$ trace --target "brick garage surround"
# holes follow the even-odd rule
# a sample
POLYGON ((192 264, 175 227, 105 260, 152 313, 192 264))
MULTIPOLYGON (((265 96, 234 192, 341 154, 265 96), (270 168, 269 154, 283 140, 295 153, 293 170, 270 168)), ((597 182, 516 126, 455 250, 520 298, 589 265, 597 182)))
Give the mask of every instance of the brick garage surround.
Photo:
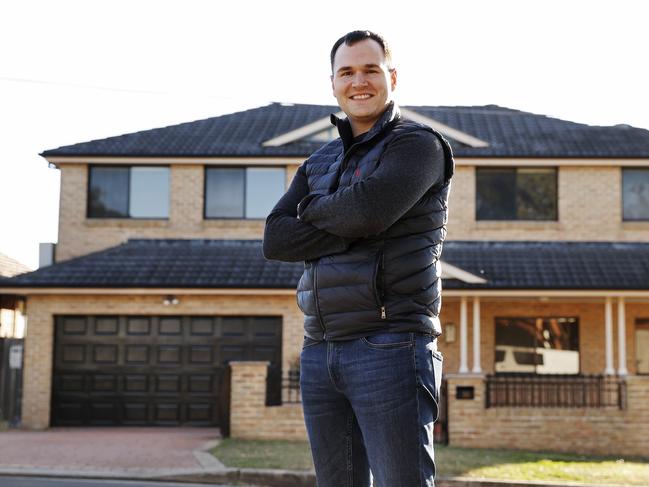
POLYGON ((266 381, 269 363, 261 361, 231 362, 230 434, 232 438, 253 439, 307 440, 307 436, 301 404, 285 404, 278 406, 265 406, 266 390, 266 381))
POLYGON ((163 295, 32 295, 27 298, 27 331, 25 341, 22 414, 22 424, 27 429, 43 429, 49 427, 52 377, 54 330, 54 315, 88 315, 92 314, 129 315, 258 315, 283 316, 282 341, 282 370, 286 372, 299 355, 303 339, 303 317, 297 306, 293 295, 270 296, 258 295, 177 295, 180 304, 172 307, 162 305, 163 295))
POLYGON ((485 408, 485 382, 483 376, 448 376, 448 400, 449 444, 457 447, 500 448, 545 451, 572 452, 585 454, 646 456, 649 449, 649 376, 627 376, 627 409, 609 408, 521 408, 502 407, 485 408), (455 394, 457 386, 473 386, 475 391, 474 400, 457 400, 455 394))

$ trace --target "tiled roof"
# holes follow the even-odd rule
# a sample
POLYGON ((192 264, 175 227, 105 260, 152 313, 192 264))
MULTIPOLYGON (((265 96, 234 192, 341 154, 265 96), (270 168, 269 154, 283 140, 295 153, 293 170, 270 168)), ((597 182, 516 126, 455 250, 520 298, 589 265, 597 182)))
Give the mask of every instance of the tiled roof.
POLYGON ((466 271, 486 279, 488 283, 467 285, 461 282, 451 281, 443 283, 446 288, 499 289, 605 289, 628 290, 649 290, 649 244, 642 243, 592 242, 517 242, 507 241, 499 242, 453 241, 444 244, 442 259, 466 271))
POLYGON ((300 265, 264 260, 260 240, 163 240, 133 239, 121 245, 59 263, 13 279, 0 285, 59 287, 98 287, 117 288, 124 287, 167 288, 285 288, 295 286, 304 266, 300 265))
POLYGON ((4 254, 0 253, 0 279, 4 277, 11 277, 18 274, 27 272, 31 270, 30 268, 15 260, 9 257, 4 254))
MULTIPOLYGON (((0 290, 5 287, 163 288, 253 288, 288 289, 295 288, 303 269, 302 263, 285 263, 263 259, 260 240, 131 240, 124 244, 47 267, 0 283, 0 290)), ((444 288, 484 289, 606 289, 649 290, 649 244, 639 243, 581 242, 495 242, 456 241, 444 243, 443 261, 486 279, 487 284, 469 284, 452 279, 444 281, 444 288)))
MULTIPOLYGON (((250 157, 254 156, 305 157, 320 146, 320 142, 299 141, 276 147, 263 147, 263 142, 321 119, 339 110, 336 106, 274 103, 269 105, 227 115, 71 145, 44 151, 42 156, 216 157, 250 157)), ((473 148, 451 141, 455 154, 462 157, 561 157, 572 158, 595 157, 638 158, 649 157, 649 131, 624 125, 605 127, 587 125, 492 105, 487 106, 447 107, 414 106, 404 107, 490 143, 489 147, 473 148)))

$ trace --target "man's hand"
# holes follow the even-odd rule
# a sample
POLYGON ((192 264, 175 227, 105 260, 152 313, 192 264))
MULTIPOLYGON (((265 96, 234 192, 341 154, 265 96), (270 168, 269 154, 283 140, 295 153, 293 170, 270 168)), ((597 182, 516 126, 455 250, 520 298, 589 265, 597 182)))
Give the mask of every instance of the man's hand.
POLYGON ((268 259, 287 261, 299 261, 308 260, 331 254, 343 252, 347 249, 352 240, 340 237, 319 229, 308 223, 300 220, 298 216, 298 205, 304 196, 308 195, 308 186, 305 172, 304 163, 298 170, 286 194, 280 199, 267 218, 264 233, 263 248, 264 256, 268 259))
POLYGON ((366 179, 341 188, 329 195, 307 194, 298 205, 298 216, 301 221, 310 223, 321 230, 343 237, 352 238, 362 238, 378 234, 386 230, 417 203, 420 198, 433 186, 443 183, 445 179, 445 156, 441 141, 432 132, 421 130, 399 136, 386 148, 375 171, 366 179))

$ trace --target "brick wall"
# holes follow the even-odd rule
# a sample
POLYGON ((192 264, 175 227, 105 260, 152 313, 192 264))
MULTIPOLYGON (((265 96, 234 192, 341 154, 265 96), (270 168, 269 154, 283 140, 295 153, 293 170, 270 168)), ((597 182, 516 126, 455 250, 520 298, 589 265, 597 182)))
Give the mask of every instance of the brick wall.
MULTIPOLYGON (((553 299, 543 302, 538 300, 486 299, 482 297, 480 309, 481 367, 483 373, 493 373, 495 356, 495 317, 578 317, 579 323, 580 371, 583 374, 603 374, 605 367, 605 304, 603 299, 553 299)), ((458 373, 460 364, 460 302, 458 298, 444 297, 440 318, 442 322, 442 330, 449 323, 454 323, 456 330, 456 341, 448 343, 444 334, 438 339, 440 351, 445 355, 444 367, 446 373, 458 373)), ((631 374, 636 372, 635 351, 635 335, 634 326, 636 318, 649 317, 649 303, 627 301, 625 306, 626 356, 627 371, 631 374)), ((467 354, 469 371, 473 369, 473 328, 472 299, 467 299, 467 354)), ((613 366, 617 371, 618 361, 617 302, 613 299, 613 366)))
POLYGON ((268 362, 231 362, 230 434, 232 438, 251 439, 265 439, 306 440, 307 436, 301 404, 287 404, 269 407, 265 405, 268 362))
POLYGON ((475 166, 461 165, 457 167, 450 196, 449 209, 448 240, 512 240, 551 241, 560 240, 599 241, 646 241, 649 230, 649 222, 622 222, 621 169, 618 161, 611 161, 611 166, 560 166, 558 172, 558 222, 538 221, 475 221, 475 166))
MULTIPOLYGON (((168 220, 126 219, 86 219, 88 172, 88 166, 80 164, 63 164, 61 171, 61 189, 59 231, 59 238, 56 250, 56 261, 61 261, 117 245, 131 238, 164 238, 245 239, 262 239, 265 220, 261 219, 239 220, 204 220, 204 165, 170 165, 170 207, 168 220)), ((293 175, 292 170, 287 170, 287 179, 293 175)))
POLYGON ((528 450, 570 452, 607 455, 645 455, 649 448, 649 377, 631 376, 627 377, 627 409, 623 410, 614 407, 600 408, 511 408, 507 407, 485 408, 485 386, 483 377, 457 375, 448 378, 448 413, 450 446, 519 449, 528 450), (457 386, 474 386, 476 398, 459 400, 454 397, 457 386))
MULTIPOLYGON (((558 184, 559 198, 559 218, 558 222, 475 221, 475 166, 458 165, 450 197, 448 233, 448 240, 557 240, 644 241, 649 230, 649 222, 622 222, 621 199, 621 167, 611 166, 582 167, 564 166, 559 168, 558 184)), ((116 245, 130 238, 226 238, 257 239, 263 236, 264 220, 203 220, 204 165, 171 165, 171 194, 170 217, 166 220, 86 219, 88 165, 66 163, 61 165, 61 189, 59 235, 56 258, 60 261, 116 245)), ((286 178, 287 187, 299 166, 287 165, 286 178)))
POLYGON ((26 428, 41 429, 49 426, 52 377, 54 322, 54 315, 69 314, 188 315, 274 315, 283 317, 282 368, 285 372, 299 356, 303 338, 302 314, 297 307, 294 296, 218 296, 178 295, 179 305, 171 307, 162 305, 162 296, 144 295, 117 296, 113 295, 93 296, 58 296, 37 295, 29 296, 27 305, 28 329, 25 340, 23 401, 22 422, 26 428))

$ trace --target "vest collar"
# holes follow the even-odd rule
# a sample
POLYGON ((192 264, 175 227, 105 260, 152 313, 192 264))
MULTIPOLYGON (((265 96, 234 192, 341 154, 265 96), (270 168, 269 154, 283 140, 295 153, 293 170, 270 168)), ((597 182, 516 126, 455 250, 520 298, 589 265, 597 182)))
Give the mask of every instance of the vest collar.
MULTIPOLYGON (((394 101, 390 101, 382 115, 375 123, 363 139, 364 142, 369 140, 379 133, 383 131, 387 126, 401 118, 400 110, 398 106, 394 101)), ((351 141, 353 138, 350 121, 346 118, 338 118, 332 113, 330 118, 331 124, 337 127, 339 134, 345 146, 351 145, 351 141)))

